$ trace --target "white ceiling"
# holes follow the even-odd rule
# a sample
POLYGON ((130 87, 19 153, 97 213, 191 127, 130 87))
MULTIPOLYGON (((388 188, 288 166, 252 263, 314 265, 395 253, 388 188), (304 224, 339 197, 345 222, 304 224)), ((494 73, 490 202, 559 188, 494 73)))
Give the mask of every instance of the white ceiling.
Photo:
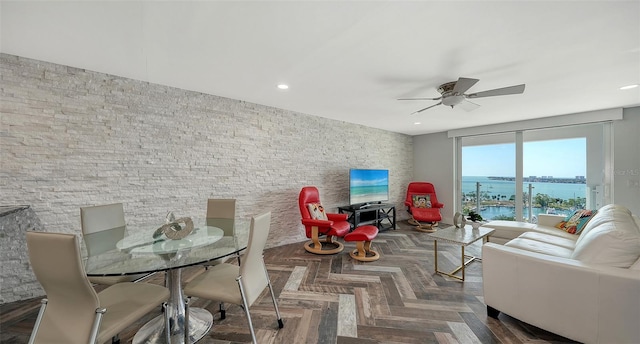
POLYGON ((640 83, 640 1, 314 1, 282 1, 226 2, 212 1, 124 2, 112 1, 64 2, 4 1, 0 2, 1 22, 1 52, 231 98, 412 135, 490 124, 602 109, 640 105, 640 88, 624 91, 618 90, 622 86, 640 83), (460 77, 481 79, 469 92, 474 92, 526 83, 525 94, 475 99, 481 107, 469 113, 459 108, 439 106, 414 115, 409 114, 437 102, 431 101, 397 101, 404 97, 438 97, 436 87, 460 77), (277 90, 279 82, 291 85, 288 91, 277 90))

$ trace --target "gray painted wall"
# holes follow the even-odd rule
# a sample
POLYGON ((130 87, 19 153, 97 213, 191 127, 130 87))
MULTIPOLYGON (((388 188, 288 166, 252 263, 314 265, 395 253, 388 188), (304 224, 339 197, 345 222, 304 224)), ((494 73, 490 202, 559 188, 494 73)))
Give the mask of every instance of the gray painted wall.
POLYGON ((80 233, 79 207, 122 201, 128 225, 162 222, 167 212, 172 211, 178 216, 204 217, 207 198, 237 198, 237 213, 242 217, 272 210, 272 223, 268 247, 304 241, 306 237, 300 221, 297 199, 300 187, 313 184, 319 188, 323 203, 330 212, 348 202, 348 168, 385 168, 390 170, 390 202, 399 205, 397 215, 406 218, 406 212, 401 211, 407 185, 413 178, 413 140, 409 136, 251 103, 209 95, 0 53, 0 75, 2 82, 0 105, 0 181, 1 205, 27 204, 36 213, 46 231, 80 233))
POLYGON ((619 121, 615 121, 613 125, 613 132, 614 140, 613 147, 614 153, 613 194, 615 202, 624 205, 632 211, 636 215, 640 216, 640 107, 624 109, 623 114, 625 120, 619 121))

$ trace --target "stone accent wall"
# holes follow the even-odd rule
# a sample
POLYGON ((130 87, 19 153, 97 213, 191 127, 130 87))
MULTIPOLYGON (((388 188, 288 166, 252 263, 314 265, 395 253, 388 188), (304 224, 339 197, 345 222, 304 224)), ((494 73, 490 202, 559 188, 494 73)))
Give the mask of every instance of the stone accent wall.
POLYGON ((43 295, 43 291, 30 268, 29 263, 28 253, 26 249, 26 239, 25 234, 27 230, 43 231, 43 226, 39 219, 33 210, 28 206, 0 207, 0 242, 2 263, 0 268, 1 272, 0 279, 0 304, 26 299, 37 296, 43 295))
MULTIPOLYGON (((128 225, 161 221, 169 210, 180 216, 204 217, 207 198, 236 198, 238 215, 249 216, 272 210, 272 223, 268 247, 306 240, 296 201, 301 186, 314 185, 319 188, 323 204, 330 211, 348 202, 348 168, 386 168, 390 170, 391 203, 396 203, 399 218, 407 217, 402 205, 408 183, 413 176, 413 148, 411 136, 251 103, 10 55, 0 54, 1 97, 0 102, 0 181, 1 205, 29 204, 40 219, 46 231, 80 233, 79 207, 83 206, 123 202, 128 225)), ((5 262, 5 246, 0 251, 5 262)))

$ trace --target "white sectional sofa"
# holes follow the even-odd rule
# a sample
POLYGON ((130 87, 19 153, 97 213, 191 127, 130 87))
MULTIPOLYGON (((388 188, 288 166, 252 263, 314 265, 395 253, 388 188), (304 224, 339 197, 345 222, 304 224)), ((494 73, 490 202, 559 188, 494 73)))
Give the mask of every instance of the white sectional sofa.
MULTIPOLYGON (((640 343, 640 219, 621 205, 608 205, 601 208, 584 227, 580 235, 569 234, 552 226, 552 216, 541 216, 538 225, 509 221, 493 221, 484 226, 496 229, 489 242, 483 246, 483 270, 484 300, 489 315, 496 318, 502 312, 525 322, 576 341, 587 343, 640 343), (506 241, 500 246, 499 241, 506 241)), ((563 217, 556 217, 554 221, 559 222, 563 217)))
POLYGON ((494 229, 496 231, 490 236, 490 241, 496 243, 503 244, 527 232, 534 232, 546 234, 550 234, 556 236, 571 239, 575 241, 577 237, 555 227, 555 225, 564 219, 565 215, 543 214, 538 214, 538 224, 533 224, 524 222, 508 221, 492 221, 482 226, 485 227, 489 227, 494 229))

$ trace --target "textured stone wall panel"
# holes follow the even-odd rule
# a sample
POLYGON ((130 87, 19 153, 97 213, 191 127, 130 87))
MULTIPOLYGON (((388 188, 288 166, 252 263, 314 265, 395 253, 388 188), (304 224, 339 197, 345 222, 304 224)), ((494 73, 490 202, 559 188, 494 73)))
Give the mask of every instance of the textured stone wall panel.
POLYGON ((305 237, 297 206, 297 195, 302 186, 315 185, 320 189, 322 201, 329 210, 348 203, 348 168, 386 168, 390 170, 391 202, 396 204, 398 216, 407 217, 402 205, 407 184, 412 180, 413 162, 412 140, 410 136, 276 108, 210 95, 4 54, 0 54, 0 147, 0 189, 3 205, 29 204, 39 217, 46 231, 80 233, 79 207, 117 202, 123 202, 128 225, 161 221, 169 210, 180 216, 204 217, 207 197, 236 198, 238 215, 249 216, 272 210, 272 223, 268 246, 304 241, 305 237))
POLYGON ((0 212, 0 243, 2 260, 0 282, 0 304, 21 300, 43 295, 44 293, 40 285, 37 281, 30 267, 29 262, 28 253, 26 249, 26 231, 30 230, 43 231, 43 226, 39 219, 33 210, 27 206, 21 206, 17 207, 12 207, 11 211, 4 213, 3 206, 0 212))

